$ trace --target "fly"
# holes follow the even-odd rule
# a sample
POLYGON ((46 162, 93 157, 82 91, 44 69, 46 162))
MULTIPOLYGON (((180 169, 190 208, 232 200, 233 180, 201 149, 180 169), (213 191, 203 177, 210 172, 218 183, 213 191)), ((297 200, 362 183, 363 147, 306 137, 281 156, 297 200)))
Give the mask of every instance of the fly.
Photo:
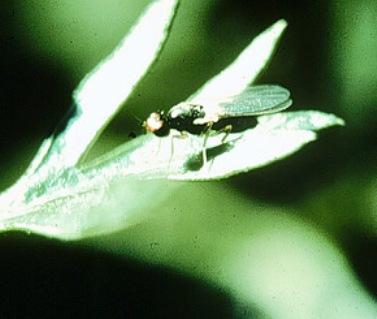
POLYGON ((200 134, 205 134, 203 153, 203 162, 206 163, 206 156, 205 147, 209 131, 226 132, 225 138, 238 124, 229 124, 229 120, 275 113, 282 111, 291 105, 290 92, 286 89, 278 85, 259 85, 257 86, 250 86, 238 95, 226 97, 227 98, 208 100, 207 102, 199 103, 182 102, 172 107, 167 113, 160 111, 151 113, 143 125, 146 131, 161 137, 169 135, 171 129, 175 129, 183 134, 186 132, 197 135, 200 134))

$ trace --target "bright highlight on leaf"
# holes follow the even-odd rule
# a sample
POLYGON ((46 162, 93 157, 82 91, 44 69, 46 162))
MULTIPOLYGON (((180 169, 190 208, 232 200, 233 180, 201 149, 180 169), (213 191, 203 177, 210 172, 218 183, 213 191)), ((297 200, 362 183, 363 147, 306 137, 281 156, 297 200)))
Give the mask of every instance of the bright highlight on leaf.
MULTIPOLYGON (((223 178, 259 167, 288 156, 316 138, 316 131, 330 126, 343 124, 342 120, 333 115, 314 111, 286 112, 260 116, 255 127, 239 131, 235 130, 227 133, 210 132, 204 145, 204 136, 189 134, 184 138, 176 138, 177 132, 172 131, 167 137, 159 137, 149 134, 141 136, 89 163, 79 164, 85 153, 133 90, 158 56, 164 43, 177 8, 177 0, 159 0, 153 2, 118 47, 89 74, 83 80, 74 94, 74 103, 70 115, 60 130, 44 141, 28 169, 16 184, 0 195, 0 230, 21 229, 63 239, 77 239, 118 230, 141 218, 141 212, 149 197, 154 204, 169 191, 162 192, 151 180, 156 179, 189 180, 209 180, 223 178), (203 147, 208 160, 203 160, 203 147)), ((270 59, 278 41, 287 24, 284 20, 279 20, 250 43, 232 63, 191 96, 188 102, 202 104, 217 98, 240 95, 255 79, 270 59)))

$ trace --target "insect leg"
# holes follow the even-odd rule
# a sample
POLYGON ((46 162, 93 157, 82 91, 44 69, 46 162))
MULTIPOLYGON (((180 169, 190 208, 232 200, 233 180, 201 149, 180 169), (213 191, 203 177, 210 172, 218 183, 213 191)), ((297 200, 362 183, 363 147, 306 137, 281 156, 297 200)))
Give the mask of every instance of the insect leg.
POLYGON ((204 167, 207 163, 207 148, 206 150, 208 140, 212 127, 214 123, 215 122, 208 122, 206 127, 203 133, 204 133, 204 138, 202 150, 203 165, 204 167))
POLYGON ((158 146, 156 150, 155 149, 154 157, 157 157, 160 151, 161 147, 161 141, 162 143, 161 139, 158 139, 158 146))
POLYGON ((173 140, 175 136, 173 134, 170 140, 170 150, 169 165, 169 169, 170 171, 170 166, 172 158, 173 158, 174 148, 174 142, 173 140))
MULTIPOLYGON (((203 156, 203 167, 206 163, 207 164, 208 159, 207 154, 207 142, 209 137, 211 133, 212 128, 214 124, 214 122, 209 122, 204 132, 205 136, 204 135, 204 140, 202 152, 203 156)), ((223 133, 225 134, 221 140, 221 143, 225 143, 225 141, 229 135, 233 128, 231 124, 230 124, 214 132, 216 132, 216 134, 223 133)), ((212 159, 209 169, 211 168, 213 160, 212 159)))
POLYGON ((224 134, 224 136, 221 141, 223 144, 227 138, 232 130, 232 128, 233 128, 231 124, 230 124, 228 125, 227 125, 223 128, 220 130, 219 131, 219 132, 223 132, 224 134))
POLYGON ((172 160, 174 152, 174 139, 176 138, 181 139, 189 137, 185 131, 179 131, 179 135, 173 134, 172 133, 171 140, 170 151, 169 166, 170 168, 170 164, 172 160))

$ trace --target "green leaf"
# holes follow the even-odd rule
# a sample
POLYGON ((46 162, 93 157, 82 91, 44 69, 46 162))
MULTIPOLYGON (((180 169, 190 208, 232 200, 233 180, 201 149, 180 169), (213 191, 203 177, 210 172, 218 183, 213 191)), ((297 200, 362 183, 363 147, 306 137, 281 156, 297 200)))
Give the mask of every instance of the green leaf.
POLYGON ((85 77, 74 94, 74 104, 68 118, 63 124, 63 129, 54 134, 43 142, 32 162, 21 178, 11 187, 2 193, 0 197, 0 228, 4 230, 9 229, 24 229, 42 233, 46 235, 55 236, 59 233, 74 232, 75 236, 79 236, 80 228, 86 229, 85 221, 79 218, 72 218, 75 202, 85 206, 85 199, 88 193, 98 194, 96 185, 88 186, 83 179, 76 176, 76 171, 74 167, 93 143, 106 125, 119 109, 121 105, 129 96, 136 85, 147 72, 152 64, 156 60, 169 33, 169 29, 177 9, 178 0, 156 0, 150 5, 128 35, 121 42, 118 47, 89 74, 85 77), (69 226, 65 225, 61 218, 67 219, 69 226))
MULTIPOLYGON (((136 84, 146 72, 158 53, 168 33, 167 28, 172 19, 176 6, 176 1, 162 0, 153 3, 131 33, 113 53, 82 81, 74 95, 77 108, 62 132, 44 142, 26 173, 15 185, 0 196, 0 229, 21 229, 64 239, 76 239, 116 231, 141 220, 145 213, 168 196, 171 190, 165 184, 163 189, 157 179, 188 180, 207 180, 223 178, 265 165, 291 154, 316 137, 315 131, 334 125, 342 125, 343 121, 335 116, 314 111, 288 112, 259 117, 257 127, 241 132, 232 132, 224 141, 224 134, 210 134, 204 146, 204 136, 188 135, 184 138, 173 130, 170 136, 162 138, 149 134, 141 136, 89 163, 78 165, 78 161, 111 117, 115 114, 123 100, 127 98, 136 84), (145 34, 152 34, 153 38, 145 43, 145 34), (203 162, 203 151, 208 155, 208 162, 203 162)), ((226 96, 239 94, 253 81, 271 57, 278 40, 287 24, 281 19, 260 35, 226 68, 202 87, 188 100, 198 103, 222 94, 226 96)))

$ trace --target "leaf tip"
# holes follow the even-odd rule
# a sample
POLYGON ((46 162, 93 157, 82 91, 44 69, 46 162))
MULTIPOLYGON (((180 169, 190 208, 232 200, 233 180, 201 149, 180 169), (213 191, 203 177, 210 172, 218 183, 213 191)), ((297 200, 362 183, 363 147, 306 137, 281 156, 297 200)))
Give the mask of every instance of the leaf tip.
POLYGON ((335 124, 337 125, 344 126, 346 125, 345 119, 344 121, 342 118, 337 117, 336 120, 335 124))
POLYGON ((270 27, 270 30, 274 32, 275 34, 279 35, 285 30, 288 25, 288 23, 285 19, 281 19, 277 21, 270 27))

